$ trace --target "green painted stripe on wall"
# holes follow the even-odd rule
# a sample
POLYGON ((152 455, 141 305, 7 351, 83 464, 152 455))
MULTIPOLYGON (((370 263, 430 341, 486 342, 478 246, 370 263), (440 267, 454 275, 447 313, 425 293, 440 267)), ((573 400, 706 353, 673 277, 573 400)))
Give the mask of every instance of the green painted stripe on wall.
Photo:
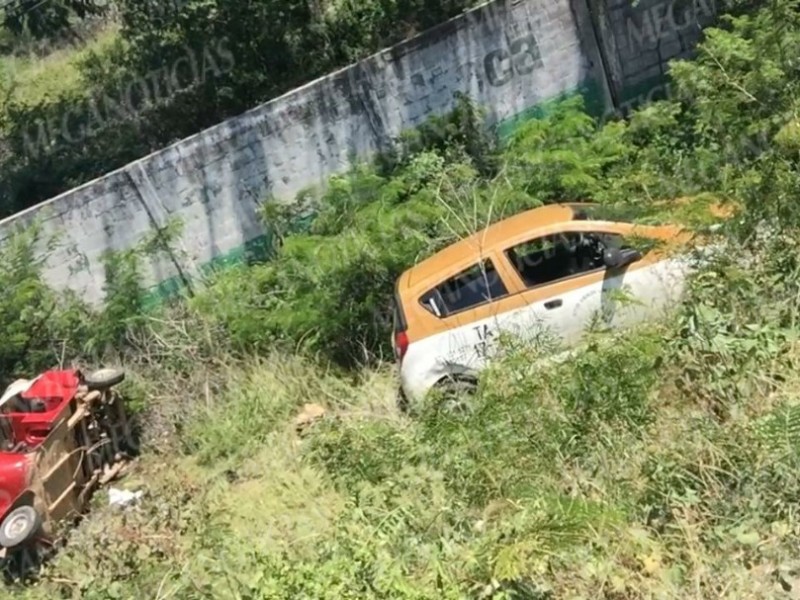
POLYGON ((499 123, 495 128, 500 141, 506 141, 516 130, 522 124, 530 120, 544 118, 550 114, 558 103, 581 95, 584 100, 584 107, 587 113, 599 119, 604 114, 605 108, 604 93, 601 84, 593 79, 588 79, 579 87, 526 109, 519 113, 499 123))
MULTIPOLYGON (((263 234, 228 252, 216 257, 200 267, 200 281, 218 272, 236 265, 263 262, 269 259, 273 252, 273 239, 271 234, 263 234)), ((165 280, 148 290, 143 300, 146 309, 152 309, 167 301, 185 296, 187 291, 185 281, 179 276, 174 276, 165 280)))

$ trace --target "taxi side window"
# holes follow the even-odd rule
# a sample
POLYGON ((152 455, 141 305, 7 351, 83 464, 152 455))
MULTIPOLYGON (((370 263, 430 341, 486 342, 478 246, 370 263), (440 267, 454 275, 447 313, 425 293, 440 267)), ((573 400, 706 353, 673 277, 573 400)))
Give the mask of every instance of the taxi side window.
POLYGON ((441 318, 448 316, 508 295, 507 288, 497 272, 491 260, 486 260, 463 271, 432 289, 420 298, 420 302, 428 311, 441 318))
POLYGON ((528 288, 533 288, 563 279, 604 268, 603 251, 607 248, 626 248, 623 238, 618 234, 595 232, 568 232, 534 239, 518 245, 506 251, 508 258, 528 288))

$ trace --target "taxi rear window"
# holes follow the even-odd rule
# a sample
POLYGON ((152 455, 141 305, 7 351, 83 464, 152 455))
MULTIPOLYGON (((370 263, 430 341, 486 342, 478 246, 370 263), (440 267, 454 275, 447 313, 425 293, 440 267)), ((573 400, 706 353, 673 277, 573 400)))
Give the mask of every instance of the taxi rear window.
POLYGON ((468 268, 430 290, 420 298, 421 304, 430 312, 438 317, 446 317, 486 303, 508 295, 507 288, 497 272, 491 260, 487 259, 468 268))

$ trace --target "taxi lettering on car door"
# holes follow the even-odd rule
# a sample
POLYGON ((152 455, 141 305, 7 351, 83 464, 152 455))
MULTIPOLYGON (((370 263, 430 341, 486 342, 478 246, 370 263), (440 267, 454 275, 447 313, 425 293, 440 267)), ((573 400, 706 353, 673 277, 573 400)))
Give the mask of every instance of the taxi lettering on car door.
POLYGON ((495 333, 487 324, 472 327, 474 331, 478 341, 472 346, 477 357, 481 360, 486 360, 488 357, 491 344, 495 337, 495 333))

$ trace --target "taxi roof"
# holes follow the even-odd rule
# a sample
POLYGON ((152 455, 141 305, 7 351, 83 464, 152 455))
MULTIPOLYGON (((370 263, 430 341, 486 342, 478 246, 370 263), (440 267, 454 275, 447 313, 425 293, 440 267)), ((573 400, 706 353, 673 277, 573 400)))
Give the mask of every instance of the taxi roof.
POLYGON ((401 290, 423 285, 440 274, 442 270, 450 270, 454 264, 475 260, 475 256, 484 248, 487 252, 506 241, 534 230, 574 220, 581 208, 595 206, 590 203, 563 203, 542 206, 519 213, 490 225, 473 234, 450 245, 405 271, 398 283, 401 290))

